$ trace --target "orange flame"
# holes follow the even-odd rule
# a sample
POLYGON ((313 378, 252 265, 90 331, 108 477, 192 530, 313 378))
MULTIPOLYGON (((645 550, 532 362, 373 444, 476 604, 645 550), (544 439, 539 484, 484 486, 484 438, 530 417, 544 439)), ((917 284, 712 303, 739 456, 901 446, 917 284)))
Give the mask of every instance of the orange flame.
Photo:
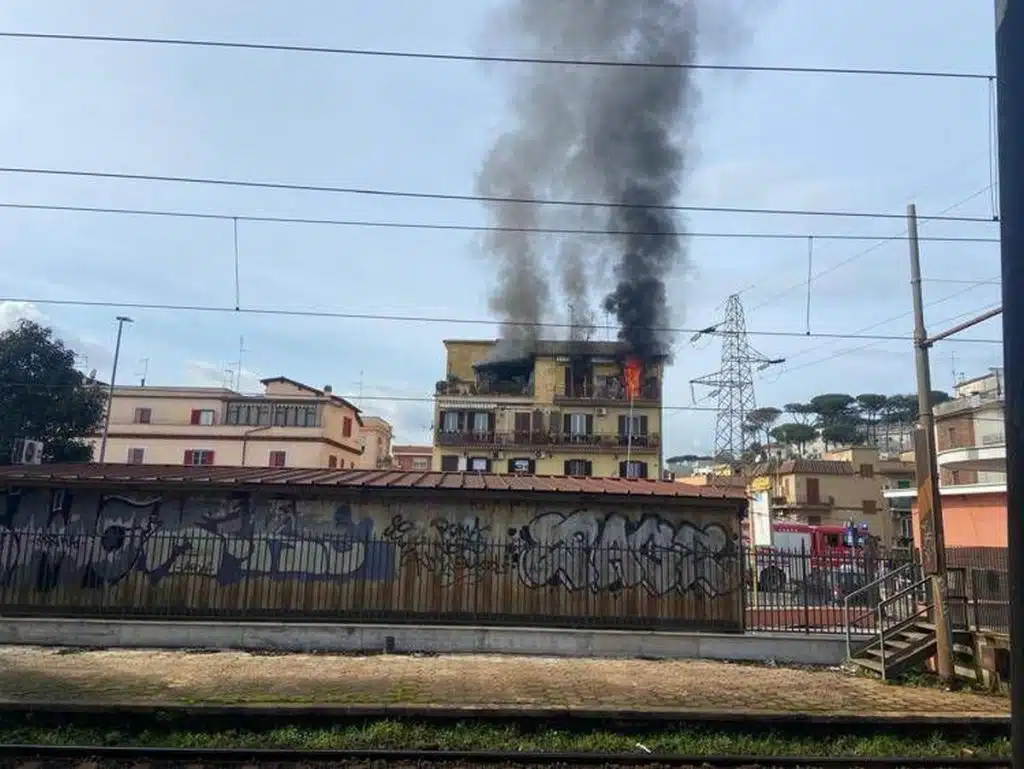
POLYGON ((637 358, 631 356, 626 359, 623 370, 627 397, 631 399, 637 398, 640 394, 642 365, 637 358))

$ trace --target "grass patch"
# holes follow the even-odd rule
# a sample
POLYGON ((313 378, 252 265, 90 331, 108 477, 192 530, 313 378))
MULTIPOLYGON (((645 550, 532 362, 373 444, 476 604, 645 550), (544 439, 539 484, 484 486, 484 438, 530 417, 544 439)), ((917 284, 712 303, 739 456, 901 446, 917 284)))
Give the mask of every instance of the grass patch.
POLYGON ((948 731, 909 735, 895 732, 880 734, 822 732, 818 735, 805 727, 802 734, 775 730, 690 728, 671 726, 664 728, 542 728, 517 724, 466 722, 440 725, 399 720, 377 720, 329 726, 295 724, 260 727, 204 728, 154 720, 137 728, 107 725, 56 724, 34 725, 31 718, 0 717, 0 742, 9 744, 162 746, 199 748, 406 749, 633 752, 646 748, 656 753, 702 756, 720 755, 865 756, 957 757, 965 754, 982 758, 1009 756, 1009 738, 979 734, 949 735, 948 731))

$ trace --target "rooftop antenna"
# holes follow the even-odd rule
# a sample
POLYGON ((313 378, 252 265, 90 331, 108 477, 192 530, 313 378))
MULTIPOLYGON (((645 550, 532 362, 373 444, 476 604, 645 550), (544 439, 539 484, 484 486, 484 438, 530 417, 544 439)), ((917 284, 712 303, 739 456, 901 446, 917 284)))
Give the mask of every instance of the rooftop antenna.
POLYGON ((146 380, 148 373, 149 357, 145 357, 140 360, 141 371, 137 371, 135 375, 140 376, 140 387, 146 387, 146 380))
POLYGON ((244 336, 239 336, 239 347, 237 363, 237 367, 235 375, 235 382, 234 389, 237 391, 241 391, 241 384, 244 354, 249 351, 244 344, 244 336))

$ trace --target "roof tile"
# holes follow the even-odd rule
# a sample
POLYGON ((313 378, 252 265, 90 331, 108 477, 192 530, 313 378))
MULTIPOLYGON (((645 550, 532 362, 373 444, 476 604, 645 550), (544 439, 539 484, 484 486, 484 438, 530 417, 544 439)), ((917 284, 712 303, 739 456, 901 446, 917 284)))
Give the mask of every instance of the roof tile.
POLYGON ((704 487, 651 479, 592 478, 534 475, 505 475, 420 471, 337 469, 300 469, 104 464, 47 464, 43 465, 12 465, 0 467, 0 486, 39 483, 131 484, 136 485, 159 484, 223 487, 250 485, 273 487, 319 487, 486 491, 499 492, 598 494, 613 496, 744 499, 744 491, 731 488, 704 487))

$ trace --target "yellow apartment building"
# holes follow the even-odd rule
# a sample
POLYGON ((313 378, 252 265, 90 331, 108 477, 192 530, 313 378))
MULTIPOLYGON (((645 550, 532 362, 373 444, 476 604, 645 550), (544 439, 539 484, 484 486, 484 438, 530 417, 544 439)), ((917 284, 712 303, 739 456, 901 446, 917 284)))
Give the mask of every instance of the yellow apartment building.
POLYGON ((629 357, 627 346, 616 342, 582 342, 540 341, 518 345, 488 340, 446 340, 446 377, 436 383, 432 465, 434 470, 581 476, 659 478, 661 462, 663 360, 640 366, 629 357), (632 374, 633 398, 626 395, 632 374))
POLYGON ((363 416, 362 420, 361 435, 363 452, 356 466, 362 469, 386 469, 392 467, 392 448, 393 430, 391 424, 382 418, 374 416, 363 416))
POLYGON ((753 470, 748 482, 748 489, 752 497, 751 509, 755 515, 766 513, 770 520, 782 520, 815 525, 844 525, 849 522, 866 523, 870 532, 888 545, 897 545, 905 532, 902 520, 905 511, 890 508, 884 495, 886 489, 913 483, 915 468, 912 462, 888 459, 872 447, 852 447, 826 453, 822 459, 799 458, 764 464, 753 470))
MULTIPOLYGON (((377 451, 376 439, 382 435, 382 426, 375 424, 368 435, 364 430, 365 421, 359 409, 345 399, 333 394, 329 386, 318 389, 284 377, 261 380, 265 392, 256 395, 242 394, 226 388, 138 386, 115 387, 105 459, 107 463, 313 468, 353 468, 362 466, 367 441, 377 451)), ((92 437, 94 461, 99 459, 100 435, 92 437)), ((390 425, 379 419, 386 427, 390 449, 390 425)))

